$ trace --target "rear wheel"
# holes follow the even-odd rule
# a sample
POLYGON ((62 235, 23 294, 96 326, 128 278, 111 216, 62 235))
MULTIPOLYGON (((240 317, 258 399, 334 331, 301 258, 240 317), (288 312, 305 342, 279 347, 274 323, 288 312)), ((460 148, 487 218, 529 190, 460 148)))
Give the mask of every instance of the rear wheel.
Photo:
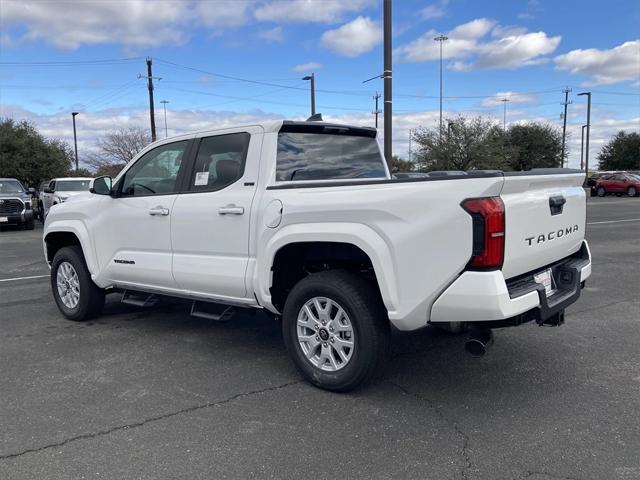
POLYGON ((601 186, 597 188, 597 195, 600 197, 604 197, 606 195, 606 191, 604 187, 601 186))
POLYGON ((389 324, 379 293, 369 282, 357 275, 344 271, 337 270, 317 273, 304 278, 293 288, 286 301, 283 313, 283 334, 286 347, 294 364, 307 381, 321 388, 336 391, 349 391, 369 381, 383 364, 387 354, 389 342, 389 324))
POLYGON ((627 190, 627 195, 630 197, 635 197, 637 194, 637 190, 635 186, 630 186, 627 190))
POLYGON ((76 321, 84 321, 100 313, 104 305, 105 297, 104 291, 94 284, 87 268, 81 248, 77 245, 60 249, 55 255, 51 269, 51 285, 54 298, 59 309, 68 319, 76 321))

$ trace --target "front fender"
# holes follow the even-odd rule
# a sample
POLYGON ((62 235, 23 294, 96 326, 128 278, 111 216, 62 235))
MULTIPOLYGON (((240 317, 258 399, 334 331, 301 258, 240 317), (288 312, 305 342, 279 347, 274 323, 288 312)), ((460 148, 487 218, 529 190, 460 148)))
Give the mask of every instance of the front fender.
POLYGON ((53 220, 48 216, 45 225, 45 230, 43 236, 43 246, 45 258, 47 260, 47 236, 52 233, 61 232, 73 233, 79 240, 88 269, 93 280, 99 271, 97 258, 90 239, 89 232, 83 221, 79 220, 65 219, 53 220))
POLYGON ((271 302, 272 273, 271 269, 276 254, 280 249, 289 244, 303 242, 335 242, 351 244, 359 248, 369 256, 374 269, 383 301, 390 315, 394 314, 397 307, 399 298, 396 286, 396 274, 391 250, 381 236, 368 226, 355 223, 333 223, 324 223, 294 224, 285 226, 278 230, 269 237, 273 231, 266 231, 258 245, 257 257, 258 261, 254 283, 254 289, 260 303, 272 312, 277 313, 271 302))

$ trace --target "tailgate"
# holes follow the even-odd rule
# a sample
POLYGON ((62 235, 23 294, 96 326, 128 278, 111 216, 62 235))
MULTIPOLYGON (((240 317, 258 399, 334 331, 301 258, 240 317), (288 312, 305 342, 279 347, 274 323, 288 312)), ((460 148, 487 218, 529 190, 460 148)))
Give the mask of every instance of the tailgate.
POLYGON ((586 217, 586 197, 583 187, 584 173, 563 173, 560 169, 559 173, 532 174, 525 172, 505 174, 501 197, 505 206, 505 248, 503 274, 506 279, 541 268, 576 252, 580 249, 584 238, 586 217))

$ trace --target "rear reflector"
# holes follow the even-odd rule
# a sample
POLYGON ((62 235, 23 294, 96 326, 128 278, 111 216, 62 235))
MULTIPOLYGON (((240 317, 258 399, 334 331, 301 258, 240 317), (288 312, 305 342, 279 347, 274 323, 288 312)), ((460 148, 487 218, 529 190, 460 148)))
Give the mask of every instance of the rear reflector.
POLYGON ((487 197, 470 199, 463 201, 461 206, 472 216, 473 228, 473 242, 472 257, 468 265, 472 269, 498 269, 502 267, 504 258, 505 215, 503 202, 500 197, 487 197))

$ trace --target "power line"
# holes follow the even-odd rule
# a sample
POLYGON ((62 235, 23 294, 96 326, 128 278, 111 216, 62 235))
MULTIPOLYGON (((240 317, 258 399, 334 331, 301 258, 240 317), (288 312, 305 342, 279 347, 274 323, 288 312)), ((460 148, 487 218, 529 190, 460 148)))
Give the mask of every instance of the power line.
POLYGON ((74 61, 54 61, 32 62, 0 62, 0 66, 22 66, 29 67, 42 66, 46 67, 51 66, 76 66, 99 65, 105 65, 124 64, 136 62, 144 58, 145 57, 127 57, 129 58, 96 60, 74 61))

